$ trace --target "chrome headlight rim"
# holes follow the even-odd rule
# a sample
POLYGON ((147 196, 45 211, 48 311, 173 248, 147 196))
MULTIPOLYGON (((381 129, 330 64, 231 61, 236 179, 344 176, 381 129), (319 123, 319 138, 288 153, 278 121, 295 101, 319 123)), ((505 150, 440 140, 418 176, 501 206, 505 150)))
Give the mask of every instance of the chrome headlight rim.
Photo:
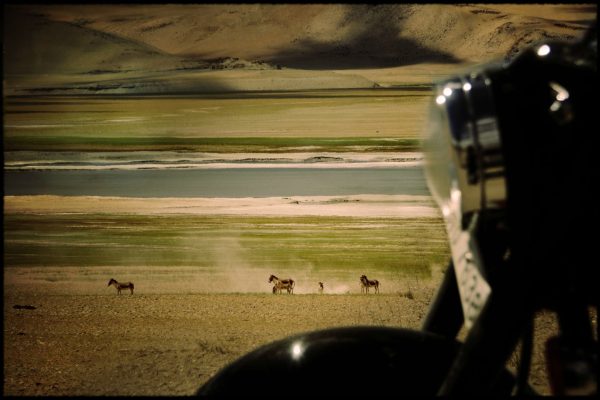
POLYGON ((446 79, 435 84, 432 103, 430 109, 429 131, 425 142, 426 152, 426 171, 428 184, 431 192, 443 213, 449 206, 459 213, 462 229, 466 228, 473 213, 479 213, 489 210, 505 210, 507 200, 505 170, 500 129, 493 98, 493 80, 490 76, 499 66, 491 65, 486 68, 469 74, 446 79), (448 175, 446 182, 439 183, 444 180, 443 173, 448 175), (457 205, 449 204, 453 201, 460 201, 457 205), (461 196, 456 195, 456 191, 460 192, 461 196))

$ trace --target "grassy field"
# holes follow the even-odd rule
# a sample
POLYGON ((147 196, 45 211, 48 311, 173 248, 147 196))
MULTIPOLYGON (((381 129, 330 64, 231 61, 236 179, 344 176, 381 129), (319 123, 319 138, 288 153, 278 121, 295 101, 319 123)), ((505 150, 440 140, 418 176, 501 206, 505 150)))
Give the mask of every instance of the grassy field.
POLYGON ((372 152, 398 152, 417 151, 421 150, 421 143, 419 139, 371 138, 361 137, 355 138, 339 137, 333 138, 311 137, 252 137, 208 138, 156 137, 97 137, 75 136, 18 136, 10 139, 5 145, 5 149, 9 151, 109 151, 194 151, 212 153, 282 153, 306 149, 311 151, 332 152, 345 152, 358 150, 372 152))
MULTIPOLYGON (((385 277, 388 291, 393 287, 387 282, 408 277, 415 279, 430 279, 433 269, 443 267, 449 256, 442 220, 436 218, 403 218, 311 217, 223 216, 179 215, 169 216, 127 215, 60 215, 10 215, 5 215, 4 240, 4 267, 25 267, 31 272, 41 273, 48 282, 75 280, 91 281, 108 279, 107 274, 117 274, 139 280, 178 280, 210 278, 220 280, 219 291, 261 291, 267 289, 266 279, 271 272, 302 277, 300 286, 309 291, 312 280, 326 280, 340 285, 350 280, 352 291, 359 288, 354 281, 363 273, 385 277), (226 284, 236 276, 246 276, 247 280, 232 286, 226 284), (72 267, 67 273, 63 267, 72 267), (57 275, 53 268, 60 268, 57 275)), ((198 291, 207 286, 199 283, 198 291)))
POLYGON ((428 88, 346 90, 218 94, 198 96, 78 97, 8 97, 4 104, 5 116, 4 151, 21 150, 121 151, 140 150, 185 150, 215 152, 276 152, 304 150, 309 151, 417 151, 430 92, 428 88))
MULTIPOLYGON (((391 268, 427 274, 429 264, 444 262, 448 254, 442 221, 432 218, 394 219, 337 217, 197 216, 182 215, 166 216, 119 215, 5 215, 5 266, 38 266, 137 265, 160 266, 164 265, 212 267, 222 263, 224 244, 237 243, 237 250, 251 268, 271 264, 283 269, 297 267, 299 262, 306 263, 320 269, 363 268, 387 270, 391 268)), ((230 250, 228 257, 234 257, 230 250)))
MULTIPOLYGON (((201 270, 212 278, 226 269, 234 274, 256 270, 305 275, 307 279, 323 276, 340 282, 365 272, 428 278, 433 265, 444 265, 449 254, 441 220, 433 218, 400 219, 333 217, 177 216, 84 214, 5 215, 5 266, 9 268, 34 268, 49 272, 51 268, 72 267, 76 274, 51 276, 44 272, 49 283, 66 279, 105 280, 105 274, 127 271, 138 280, 154 271, 158 280, 177 268, 182 269, 178 279, 185 279, 201 270), (91 278, 89 267, 105 268, 91 278)), ((250 92, 185 96, 34 96, 8 97, 4 99, 5 116, 4 151, 68 151, 79 152, 156 150, 234 153, 339 152, 396 152, 420 150, 420 137, 430 92, 428 87, 416 86, 392 89, 250 92)), ((222 285, 223 292, 263 290, 257 283, 247 287, 222 285)))

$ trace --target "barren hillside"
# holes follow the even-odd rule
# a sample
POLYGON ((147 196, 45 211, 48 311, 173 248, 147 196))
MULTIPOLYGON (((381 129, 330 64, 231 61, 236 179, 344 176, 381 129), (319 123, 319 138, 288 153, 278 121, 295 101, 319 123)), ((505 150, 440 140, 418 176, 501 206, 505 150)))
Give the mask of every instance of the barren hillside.
MULTIPOLYGON (((275 76, 282 75, 277 88, 286 87, 287 77, 279 72, 282 68, 318 71, 337 71, 398 68, 423 64, 452 65, 475 63, 498 57, 510 58, 528 44, 547 39, 571 39, 580 36, 595 16, 596 5, 541 4, 519 5, 496 4, 476 5, 391 5, 299 4, 166 5, 112 5, 59 5, 5 6, 4 32, 5 51, 4 58, 5 81, 9 88, 75 87, 78 83, 85 90, 93 92, 95 87, 89 82, 102 82, 98 90, 129 88, 139 90, 169 91, 172 75, 157 77, 157 73, 196 72, 209 69, 271 70, 275 76)), ((359 77, 347 73, 335 76, 336 87, 366 87, 374 84, 372 74, 359 77)), ((259 84, 242 90, 270 89, 268 76, 259 84)), ((326 88, 330 74, 324 73, 319 87, 326 88)), ((187 74, 184 87, 193 87, 194 79, 187 74)))

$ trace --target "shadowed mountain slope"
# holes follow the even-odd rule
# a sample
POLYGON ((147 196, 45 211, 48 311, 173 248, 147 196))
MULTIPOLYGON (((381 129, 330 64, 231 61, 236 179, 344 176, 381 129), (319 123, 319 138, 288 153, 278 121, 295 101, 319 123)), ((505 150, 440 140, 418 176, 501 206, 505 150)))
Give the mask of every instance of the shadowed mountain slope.
MULTIPOLYGON (((243 86, 240 90, 270 90, 271 75, 277 77, 277 91, 291 83, 285 69, 299 69, 323 76, 318 87, 328 88, 327 80, 333 76, 336 88, 373 86, 372 75, 361 74, 359 70, 395 68, 423 64, 457 65, 482 62, 494 58, 510 58, 530 44, 548 39, 571 39, 580 36, 595 16, 596 5, 542 4, 516 5, 505 4, 461 5, 426 4, 422 5, 299 4, 159 5, 53 5, 5 6, 4 37, 4 58, 5 84, 11 90, 51 87, 68 90, 78 87, 85 91, 99 90, 170 92, 176 80, 180 89, 193 91, 198 79, 205 83, 198 89, 210 87, 214 90, 237 90, 234 81, 249 77, 240 71, 253 71, 251 76, 262 83, 243 86), (198 72, 214 70, 237 70, 238 74, 217 74, 224 84, 214 85, 215 79, 198 72), (332 75, 334 71, 345 71, 350 73, 332 75)), ((301 76, 294 76, 294 89, 306 88, 299 84, 301 76)))

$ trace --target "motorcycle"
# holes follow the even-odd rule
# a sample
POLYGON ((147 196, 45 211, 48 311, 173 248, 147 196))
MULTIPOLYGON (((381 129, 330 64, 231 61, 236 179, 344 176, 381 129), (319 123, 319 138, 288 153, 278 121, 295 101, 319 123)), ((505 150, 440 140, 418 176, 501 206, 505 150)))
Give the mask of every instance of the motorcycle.
POLYGON ((198 395, 280 396, 479 395, 536 395, 528 382, 534 333, 534 315, 540 310, 549 310, 557 315, 559 334, 546 342, 546 360, 553 395, 597 395, 597 339, 591 323, 590 308, 597 308, 598 263, 594 253, 599 217, 594 188, 600 181, 599 170, 592 162, 598 148, 597 46, 596 22, 577 42, 554 41, 531 46, 509 63, 494 62, 435 84, 425 142, 427 183, 444 217, 452 258, 420 330, 377 327, 343 327, 300 334, 262 346, 224 368, 197 391, 198 395), (519 347, 520 359, 516 374, 507 370, 507 360, 519 347), (456 338, 463 325, 467 332, 463 342, 456 338))

